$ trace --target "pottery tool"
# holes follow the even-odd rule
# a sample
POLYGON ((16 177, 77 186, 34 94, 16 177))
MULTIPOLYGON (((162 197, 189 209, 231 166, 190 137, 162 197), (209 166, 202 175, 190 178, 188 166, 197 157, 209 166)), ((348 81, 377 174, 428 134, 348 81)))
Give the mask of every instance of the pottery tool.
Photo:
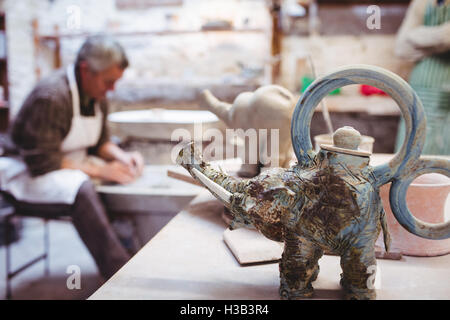
MULTIPOLYGON (((334 131, 329 113, 328 109, 325 103, 324 99, 322 99, 321 104, 320 102, 322 108, 322 112, 325 122, 327 126, 328 131, 330 135, 333 135, 334 131)), ((310 54, 308 54, 307 57, 313 77, 314 77, 315 80, 317 76, 316 74, 315 67, 312 58, 310 54)))

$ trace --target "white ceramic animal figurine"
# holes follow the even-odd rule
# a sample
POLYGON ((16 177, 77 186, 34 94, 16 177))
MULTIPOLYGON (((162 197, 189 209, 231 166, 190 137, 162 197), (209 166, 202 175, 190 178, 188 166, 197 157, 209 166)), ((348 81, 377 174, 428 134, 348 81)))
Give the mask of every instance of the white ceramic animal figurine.
MULTIPOLYGON (((277 85, 267 85, 259 88, 253 92, 244 92, 238 95, 232 104, 227 103, 219 100, 208 90, 204 90, 200 96, 200 104, 201 108, 206 109, 214 113, 231 129, 241 129, 245 131, 252 128, 260 132, 260 129, 267 129, 267 134, 258 135, 258 147, 257 164, 245 163, 242 165, 238 174, 243 177, 252 177, 260 173, 261 167, 270 166, 266 158, 266 154, 270 153, 272 137, 272 133, 271 129, 278 129, 279 137, 278 155, 270 155, 271 159, 279 163, 275 166, 284 167, 289 167, 289 161, 292 159, 293 155, 290 133, 291 118, 296 102, 295 98, 289 90, 277 85)), ((246 142, 245 147, 247 152, 250 146, 246 142)))

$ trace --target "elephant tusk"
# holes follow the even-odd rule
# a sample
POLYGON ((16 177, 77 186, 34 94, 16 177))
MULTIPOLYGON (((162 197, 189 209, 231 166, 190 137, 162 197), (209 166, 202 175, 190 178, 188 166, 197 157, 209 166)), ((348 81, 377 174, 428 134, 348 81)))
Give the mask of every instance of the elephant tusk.
POLYGON ((202 173, 197 169, 196 168, 192 168, 191 170, 193 174, 197 177, 204 186, 214 194, 218 196, 220 200, 221 200, 230 206, 231 204, 232 193, 231 193, 210 179, 202 173))

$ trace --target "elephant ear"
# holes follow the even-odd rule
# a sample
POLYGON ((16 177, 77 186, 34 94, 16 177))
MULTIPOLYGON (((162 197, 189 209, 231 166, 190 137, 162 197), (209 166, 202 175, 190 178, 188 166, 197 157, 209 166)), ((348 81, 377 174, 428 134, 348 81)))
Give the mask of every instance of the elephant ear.
POLYGON ((390 197, 391 208, 398 222, 409 231, 419 236, 431 239, 442 239, 450 237, 450 227, 449 223, 434 225, 428 224, 415 218, 407 209, 405 197, 407 188, 412 180, 411 172, 415 172, 416 176, 425 172, 419 167, 427 166, 426 172, 437 171, 448 175, 449 160, 419 160, 425 141, 426 120, 422 104, 418 96, 405 80, 390 71, 377 67, 365 65, 350 65, 338 69, 331 73, 315 80, 307 89, 300 98, 294 110, 291 126, 291 138, 295 153, 300 165, 307 167, 313 165, 315 154, 312 147, 310 132, 310 125, 314 109, 327 94, 336 89, 350 84, 367 84, 379 88, 389 95, 399 106, 406 125, 406 132, 402 147, 388 163, 377 166, 373 169, 372 183, 377 188, 387 183, 392 182, 390 197))

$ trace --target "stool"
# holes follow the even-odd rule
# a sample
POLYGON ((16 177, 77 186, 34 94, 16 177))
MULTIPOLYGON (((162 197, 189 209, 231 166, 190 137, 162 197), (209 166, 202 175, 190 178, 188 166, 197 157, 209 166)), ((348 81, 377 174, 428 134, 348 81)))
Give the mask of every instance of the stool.
POLYGON ((29 204, 18 201, 10 194, 0 190, 0 194, 3 196, 4 200, 12 206, 11 210, 4 215, 4 219, 6 227, 5 232, 6 260, 6 299, 11 299, 12 297, 11 280, 16 276, 25 270, 42 260, 45 262, 45 276, 49 276, 49 251, 50 247, 48 222, 51 220, 72 220, 68 216, 70 205, 60 204, 52 205, 29 204), (17 216, 22 217, 30 217, 42 219, 44 223, 44 252, 35 257, 15 270, 12 270, 11 265, 11 258, 10 237, 8 225, 12 218, 17 216))

